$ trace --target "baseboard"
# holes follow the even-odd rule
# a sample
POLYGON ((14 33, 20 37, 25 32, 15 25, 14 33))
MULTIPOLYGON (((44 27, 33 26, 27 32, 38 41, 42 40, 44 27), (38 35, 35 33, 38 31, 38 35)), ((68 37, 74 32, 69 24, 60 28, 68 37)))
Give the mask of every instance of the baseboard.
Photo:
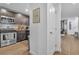
POLYGON ((30 51, 30 54, 32 55, 36 55, 38 54, 32 51, 30 51))
POLYGON ((61 52, 61 48, 57 49, 55 51, 61 52))
MULTIPOLYGON (((61 52, 60 48, 59 50, 52 51, 46 54, 49 55, 54 55, 55 52, 61 52)), ((30 55, 38 55, 38 53, 31 51, 30 50, 30 55)))
POLYGON ((48 55, 52 55, 56 52, 51 52, 49 53, 48 54, 48 55))

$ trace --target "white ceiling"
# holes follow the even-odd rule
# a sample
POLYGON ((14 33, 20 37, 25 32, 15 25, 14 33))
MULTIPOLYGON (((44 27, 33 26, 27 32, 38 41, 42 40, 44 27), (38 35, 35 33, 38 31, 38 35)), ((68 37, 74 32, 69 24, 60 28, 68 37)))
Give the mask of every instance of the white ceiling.
MULTIPOLYGON (((79 4, 78 3, 76 4, 68 3, 65 3, 61 4, 62 9, 61 7, 61 16, 62 18, 66 18, 70 17, 79 16, 79 4)), ((29 9, 29 3, 11 3, 13 4, 0 3, 0 6, 2 6, 9 9, 14 10, 14 11, 23 13, 27 15, 29 15, 29 11, 27 12, 26 13, 25 9, 29 9)))
POLYGON ((13 11, 20 12, 24 14, 29 15, 29 11, 27 12, 24 10, 29 9, 29 3, 14 3, 8 4, 4 3, 0 3, 0 6, 3 7, 10 9, 13 11))
POLYGON ((61 4, 62 9, 61 7, 61 17, 64 18, 72 17, 79 16, 79 3, 75 4, 69 3, 65 3, 61 4))

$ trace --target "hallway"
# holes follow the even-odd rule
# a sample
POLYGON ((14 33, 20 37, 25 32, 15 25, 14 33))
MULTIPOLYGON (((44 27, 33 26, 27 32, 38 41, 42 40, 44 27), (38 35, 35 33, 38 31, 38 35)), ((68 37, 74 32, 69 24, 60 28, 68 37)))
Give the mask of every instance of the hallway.
POLYGON ((61 46, 61 51, 63 52, 59 53, 55 53, 55 55, 79 55, 79 39, 78 39, 73 36, 67 35, 64 37, 62 37, 61 46))

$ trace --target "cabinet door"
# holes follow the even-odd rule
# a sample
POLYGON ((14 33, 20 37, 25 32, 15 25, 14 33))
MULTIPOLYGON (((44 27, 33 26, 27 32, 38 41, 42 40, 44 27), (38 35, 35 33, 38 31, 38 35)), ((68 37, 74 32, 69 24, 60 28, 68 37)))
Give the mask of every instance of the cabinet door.
POLYGON ((16 43, 16 38, 17 34, 15 32, 8 34, 10 35, 9 44, 13 44, 16 43))

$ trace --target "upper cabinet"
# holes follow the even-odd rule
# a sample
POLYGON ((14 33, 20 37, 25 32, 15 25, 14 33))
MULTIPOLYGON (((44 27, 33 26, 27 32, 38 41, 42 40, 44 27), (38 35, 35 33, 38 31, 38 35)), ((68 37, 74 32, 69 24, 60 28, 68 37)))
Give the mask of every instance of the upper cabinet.
POLYGON ((4 22, 8 23, 6 22, 10 23, 8 22, 12 23, 12 22, 16 24, 23 24, 29 26, 29 16, 28 15, 24 15, 20 13, 13 11, 15 12, 11 11, 7 10, 8 9, 0 8, 0 15, 1 19, 0 22, 1 22, 5 23, 4 22))

